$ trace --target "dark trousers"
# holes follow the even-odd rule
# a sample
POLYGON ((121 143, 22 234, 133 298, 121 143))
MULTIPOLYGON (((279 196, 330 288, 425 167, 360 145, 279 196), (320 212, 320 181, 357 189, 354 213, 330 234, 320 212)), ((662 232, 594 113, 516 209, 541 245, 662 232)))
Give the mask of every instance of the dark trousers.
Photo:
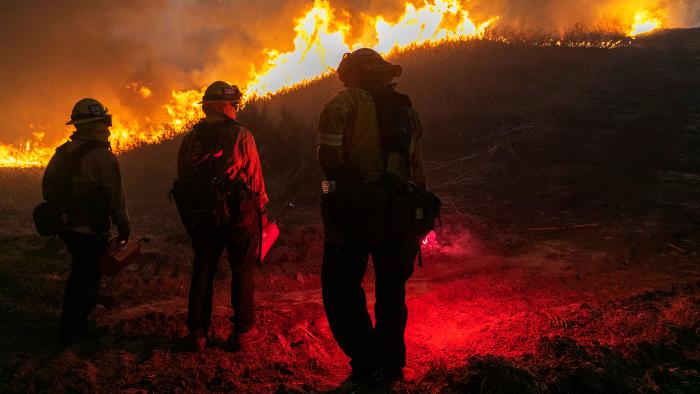
POLYGON ((257 259, 260 233, 257 224, 246 228, 234 228, 223 231, 190 234, 194 251, 193 270, 189 294, 187 325, 191 332, 207 333, 211 322, 214 279, 222 252, 227 249, 229 263, 232 274, 231 287, 231 304, 234 313, 232 319, 236 332, 241 333, 248 331, 253 325, 255 321, 254 310, 254 272, 257 259))
POLYGON ((98 294, 99 283, 101 276, 98 265, 99 259, 106 253, 107 241, 105 237, 94 235, 71 232, 67 232, 60 235, 67 247, 68 251, 72 258, 71 270, 64 296, 61 320, 61 336, 69 337, 83 332, 89 315, 96 305, 98 294))
POLYGON ((388 370, 400 369, 406 366, 406 350, 404 336, 408 314, 405 302, 405 284, 413 273, 414 263, 421 243, 414 237, 395 237, 373 247, 355 245, 341 246, 325 245, 322 269, 322 286, 324 306, 332 333, 342 350, 350 357, 353 370, 368 370, 380 366, 388 370), (375 275, 375 315, 376 325, 374 328, 367 308, 366 296, 362 284, 370 254, 372 256, 375 275))

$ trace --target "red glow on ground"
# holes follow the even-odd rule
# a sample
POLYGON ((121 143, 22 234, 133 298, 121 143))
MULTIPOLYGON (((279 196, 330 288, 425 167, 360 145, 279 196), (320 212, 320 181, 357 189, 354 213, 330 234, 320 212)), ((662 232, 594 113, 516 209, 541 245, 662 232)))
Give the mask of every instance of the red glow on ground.
POLYGON ((437 246, 439 246, 439 243, 435 231, 431 231, 422 241, 422 246, 423 250, 428 249, 428 250, 437 246))

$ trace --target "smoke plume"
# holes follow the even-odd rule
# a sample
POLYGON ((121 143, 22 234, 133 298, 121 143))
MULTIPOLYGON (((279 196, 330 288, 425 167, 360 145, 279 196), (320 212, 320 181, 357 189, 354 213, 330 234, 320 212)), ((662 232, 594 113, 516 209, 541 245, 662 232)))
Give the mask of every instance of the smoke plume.
MULTIPOLYGON (((93 97, 102 101, 115 115, 147 120, 158 116, 173 90, 199 89, 217 78, 239 83, 248 79, 251 70, 265 66, 266 50, 290 51, 293 47, 294 22, 314 1, 257 0, 253 2, 238 0, 199 1, 189 0, 114 1, 108 0, 78 1, 27 0, 0 2, 0 139, 0 143, 14 143, 30 137, 33 132, 45 131, 48 145, 65 136, 67 129, 63 124, 68 117, 73 103, 83 97, 93 97)), ((475 18, 484 20, 499 14, 499 23, 524 28, 555 30, 580 22, 594 25, 621 10, 632 12, 637 8, 662 9, 670 27, 696 26, 700 20, 700 5, 697 1, 649 0, 631 1, 555 0, 474 0, 466 3, 475 18)), ((365 16, 383 15, 388 20, 398 17, 404 11, 404 0, 329 0, 340 17, 352 26, 351 38, 363 37, 365 16)), ((424 0, 414 0, 420 6, 424 0)))

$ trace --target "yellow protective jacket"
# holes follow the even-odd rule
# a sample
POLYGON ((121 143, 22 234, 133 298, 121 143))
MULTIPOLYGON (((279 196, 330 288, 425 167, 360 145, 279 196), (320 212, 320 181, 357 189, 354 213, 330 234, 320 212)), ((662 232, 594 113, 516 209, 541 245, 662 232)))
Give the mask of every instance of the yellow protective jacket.
MULTIPOLYGON (((368 91, 357 88, 347 88, 340 91, 325 105, 320 117, 319 130, 318 161, 327 173, 339 168, 347 169, 356 174, 361 182, 369 183, 378 181, 383 176, 384 158, 380 142, 380 133, 374 100, 368 91)), ((399 153, 390 152, 388 156, 387 172, 399 175, 420 185, 426 184, 422 158, 421 141, 423 130, 418 114, 412 110, 418 130, 414 135, 409 152, 409 165, 411 174, 407 174, 407 168, 404 157, 399 153)))

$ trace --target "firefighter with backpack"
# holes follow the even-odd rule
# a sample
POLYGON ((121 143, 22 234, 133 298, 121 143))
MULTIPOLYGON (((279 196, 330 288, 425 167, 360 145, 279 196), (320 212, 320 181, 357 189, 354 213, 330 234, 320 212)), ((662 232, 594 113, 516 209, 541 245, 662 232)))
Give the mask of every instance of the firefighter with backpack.
POLYGON ((408 312, 405 302, 407 280, 412 275, 421 240, 433 228, 435 219, 439 214, 440 201, 426 189, 421 148, 422 126, 409 98, 395 91, 393 79, 401 74, 401 67, 388 62, 373 50, 364 48, 345 55, 336 72, 346 87, 326 103, 320 117, 318 159, 325 174, 322 189, 321 210, 324 224, 325 242, 321 279, 324 306, 332 333, 341 348, 350 359, 352 382, 370 386, 405 379, 406 353, 404 338, 408 312), (362 284, 370 254, 375 274, 375 325, 371 321, 362 284))
POLYGON ((260 259, 262 226, 266 225, 267 217, 264 208, 268 201, 258 152, 253 134, 236 121, 238 108, 242 95, 237 87, 218 80, 206 89, 201 104, 205 116, 184 136, 178 156, 178 170, 172 193, 181 217, 191 239, 194 255, 188 307, 187 324, 189 331, 187 340, 190 351, 200 353, 205 350, 208 332, 211 322, 214 279, 221 254, 226 249, 232 274, 231 285, 232 322, 234 326, 227 341, 231 348, 244 350, 266 338, 265 330, 255 325, 254 302, 254 274, 256 262, 260 259))
POLYGON ((117 228, 119 241, 129 240, 130 229, 118 159, 111 151, 109 140, 112 114, 99 102, 88 97, 77 102, 72 111, 71 118, 66 124, 76 126, 69 141, 57 148, 45 171, 42 182, 42 189, 45 202, 39 205, 34 212, 35 223, 41 235, 58 235, 63 240, 72 259, 71 270, 64 296, 60 327, 60 337, 64 344, 72 343, 85 332, 89 315, 96 305, 101 274, 97 262, 106 252, 111 229, 114 224, 117 228))

